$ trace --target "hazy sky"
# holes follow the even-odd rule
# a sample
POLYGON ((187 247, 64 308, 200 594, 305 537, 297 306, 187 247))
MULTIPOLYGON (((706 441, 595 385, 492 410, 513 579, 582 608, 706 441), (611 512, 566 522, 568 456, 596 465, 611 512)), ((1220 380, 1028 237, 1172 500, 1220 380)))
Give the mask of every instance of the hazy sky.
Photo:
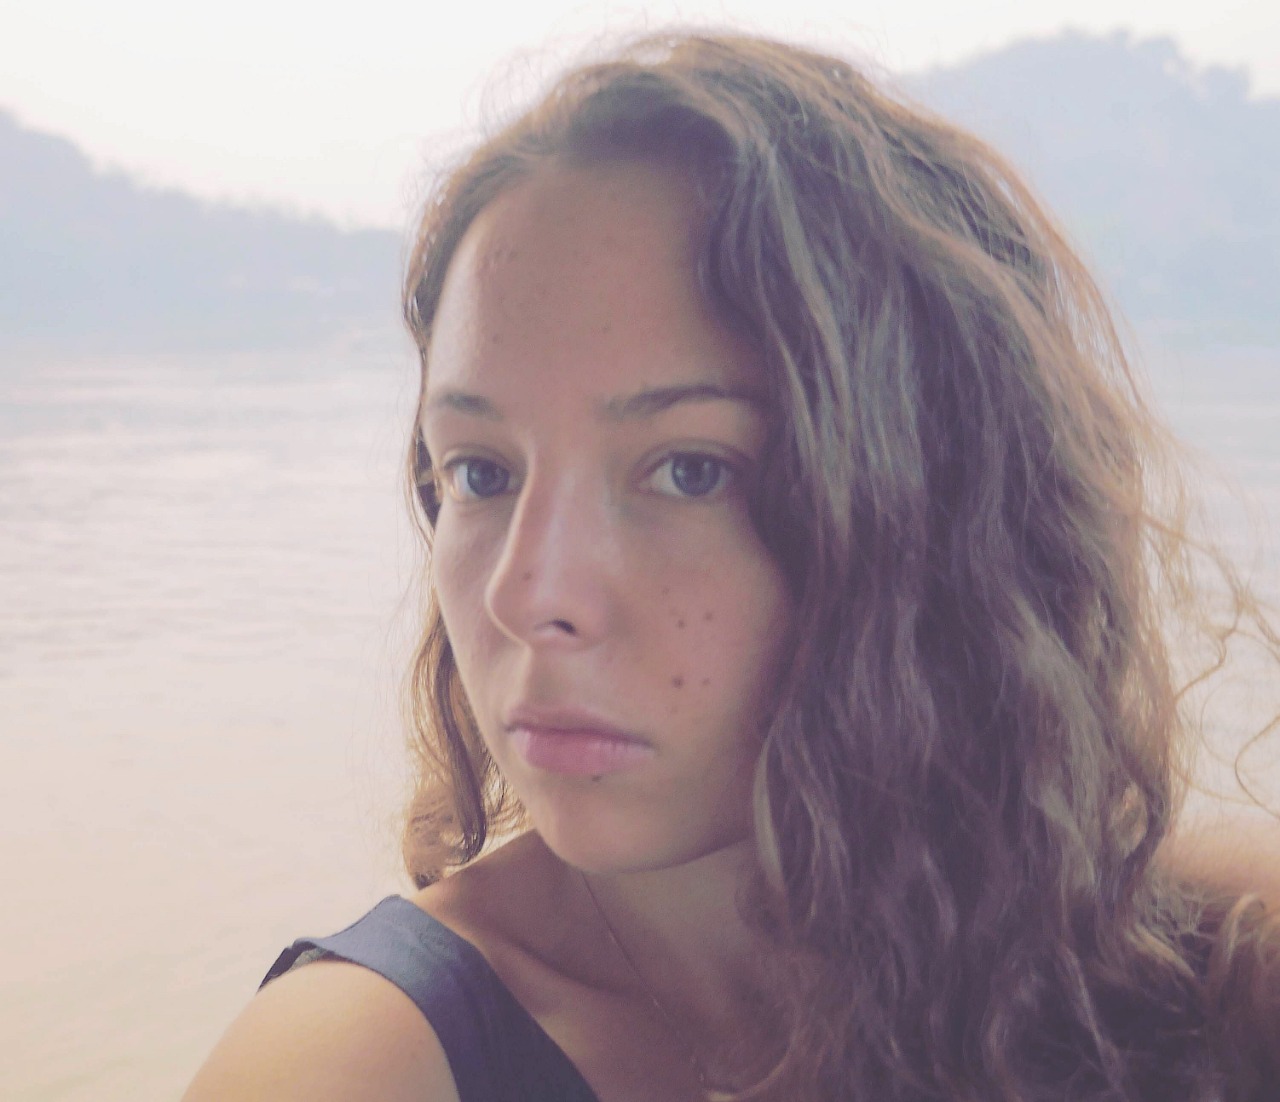
POLYGON ((23 123, 72 137, 102 164, 122 167, 154 183, 174 184, 203 195, 247 199, 328 214, 344 223, 405 226, 428 165, 468 136, 490 101, 497 107, 609 31, 659 26, 671 20, 735 25, 825 46, 897 72, 958 60, 1024 37, 1071 27, 1096 32, 1127 30, 1139 37, 1170 35, 1195 63, 1248 67, 1256 94, 1280 95, 1280 0, 822 0, 658 0, 643 4, 583 3, 578 0, 361 0, 344 6, 276 0, 220 0, 215 4, 168 0, 0 0, 0 107, 14 112, 23 123))

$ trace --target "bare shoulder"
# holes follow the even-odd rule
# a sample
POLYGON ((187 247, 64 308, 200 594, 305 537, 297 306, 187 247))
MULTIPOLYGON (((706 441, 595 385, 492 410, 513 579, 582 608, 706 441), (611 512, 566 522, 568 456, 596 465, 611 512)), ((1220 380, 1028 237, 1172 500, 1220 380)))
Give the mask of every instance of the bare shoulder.
POLYGON ((296 969, 265 986, 232 1024, 185 1093, 183 1102, 210 1102, 235 1099, 239 1102, 346 1102, 376 1098, 390 1102, 460 1102, 445 1054, 433 1030, 411 1000, 392 983, 363 967, 338 961, 318 961, 296 969))
MULTIPOLYGON (((358 1102, 377 1097, 382 1102, 459 1102, 456 1085, 437 1035, 412 1000, 386 978, 358 965, 324 959, 299 967, 268 984, 234 1021, 195 1078, 183 1102, 235 1099, 239 1102, 358 1102)), ((518 994, 526 992, 525 954, 514 931, 540 928, 529 920, 530 911, 549 913, 549 905, 533 907, 534 898, 547 894, 545 859, 536 841, 520 839, 412 897, 413 902, 479 948, 518 994)))
POLYGON ((1258 809, 1250 813, 1222 813, 1179 828, 1162 847, 1160 858, 1167 868, 1177 872, 1189 881, 1234 894, 1256 893, 1273 911, 1280 911, 1280 820, 1258 809))
POLYGON ((474 944, 491 960, 513 950, 534 950, 542 942, 564 936, 565 868, 532 831, 507 842, 494 851, 412 896, 412 902, 474 944))

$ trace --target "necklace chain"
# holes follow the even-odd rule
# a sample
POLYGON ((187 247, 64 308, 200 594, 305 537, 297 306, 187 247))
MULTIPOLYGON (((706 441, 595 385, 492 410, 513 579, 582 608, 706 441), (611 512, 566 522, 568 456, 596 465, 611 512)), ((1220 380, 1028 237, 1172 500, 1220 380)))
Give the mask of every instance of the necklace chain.
POLYGON ((696 1075, 704 1094, 713 1097, 724 1094, 709 1083, 705 1070, 693 1046, 686 1041, 674 1018, 647 981, 623 943, 595 894, 585 873, 579 870, 584 887, 612 943, 657 1013, 665 1029, 682 1050, 689 1065, 696 1075))

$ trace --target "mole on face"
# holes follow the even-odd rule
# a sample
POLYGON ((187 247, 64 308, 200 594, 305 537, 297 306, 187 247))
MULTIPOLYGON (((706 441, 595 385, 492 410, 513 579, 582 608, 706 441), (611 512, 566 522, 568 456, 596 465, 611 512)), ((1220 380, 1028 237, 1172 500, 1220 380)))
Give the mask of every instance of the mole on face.
POLYGON ((678 689, 683 687, 685 682, 683 676, 677 676, 672 678, 671 683, 673 687, 678 689))
POLYGON ((701 681, 701 686, 705 688, 710 685, 710 677, 704 677, 701 681))
POLYGON ((703 621, 708 623, 713 621, 714 617, 712 611, 709 610, 704 613, 703 621))
POLYGON ((684 619, 678 619, 676 625, 678 629, 685 629, 686 624, 684 619))

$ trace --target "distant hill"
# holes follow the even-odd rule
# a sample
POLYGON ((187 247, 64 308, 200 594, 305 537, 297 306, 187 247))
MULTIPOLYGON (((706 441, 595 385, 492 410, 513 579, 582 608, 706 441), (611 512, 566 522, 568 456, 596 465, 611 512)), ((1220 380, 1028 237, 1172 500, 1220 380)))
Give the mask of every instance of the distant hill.
POLYGON ((1170 39, 1136 41, 1122 33, 1103 38, 1070 33, 1047 39, 1024 41, 956 67, 932 71, 903 83, 917 98, 987 138, 1020 168, 1058 215, 1130 320, 1215 338, 1229 337, 1280 342, 1280 98, 1250 99, 1247 74, 1243 70, 1192 67, 1170 39))
MULTIPOLYGON (((1019 166, 1059 216, 1131 321, 1209 340, 1236 339, 1280 344, 1280 99, 1252 99, 1243 71, 1193 67, 1170 41, 1068 34, 1018 43, 964 64, 903 79, 903 91, 985 136, 1019 166)), ((0 345, 33 344, 139 347, 282 343, 320 338, 369 324, 393 326, 403 243, 390 231, 344 232, 322 221, 201 201, 180 193, 146 188, 123 175, 97 172, 71 142, 21 128, 10 115, 0 112, 0 345)))
POLYGON ((100 172, 67 140, 22 128, 11 115, 0 114, 0 346, 132 349, 276 345, 321 340, 349 330, 395 323, 402 244, 396 234, 383 231, 345 232, 320 220, 202 201, 176 191, 147 188, 121 174, 100 172))

